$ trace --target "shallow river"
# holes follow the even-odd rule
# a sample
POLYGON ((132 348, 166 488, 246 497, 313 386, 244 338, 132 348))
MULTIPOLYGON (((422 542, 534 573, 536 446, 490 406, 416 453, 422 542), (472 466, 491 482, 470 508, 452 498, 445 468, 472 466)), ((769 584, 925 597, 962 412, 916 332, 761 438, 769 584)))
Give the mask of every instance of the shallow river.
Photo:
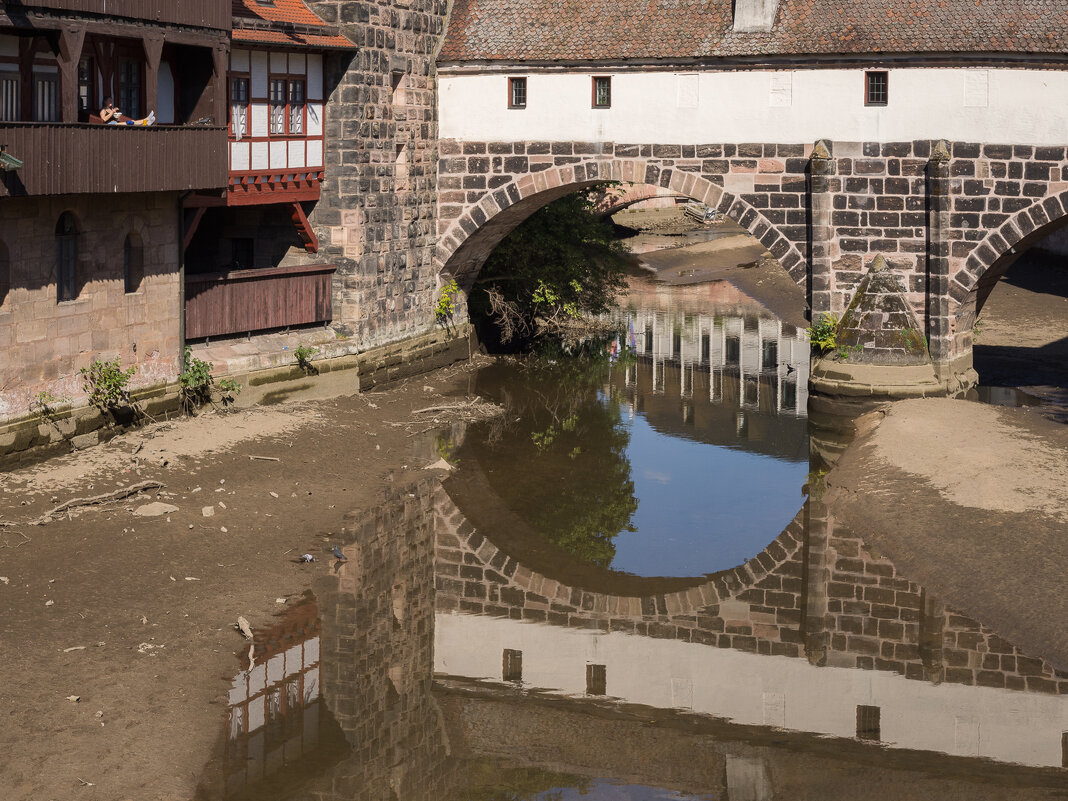
POLYGON ((503 419, 445 432, 418 447, 429 461, 443 457, 457 468, 448 479, 399 490, 378 508, 358 514, 344 555, 305 599, 256 636, 253 668, 235 673, 219 757, 206 772, 203 789, 207 798, 501 801, 585 799, 956 799, 1065 798, 1068 734, 1068 678, 929 593, 834 520, 821 500, 823 439, 810 436, 807 408, 808 344, 799 332, 726 283, 639 289, 616 315, 619 339, 583 354, 557 353, 482 370, 465 389, 505 406, 503 419))

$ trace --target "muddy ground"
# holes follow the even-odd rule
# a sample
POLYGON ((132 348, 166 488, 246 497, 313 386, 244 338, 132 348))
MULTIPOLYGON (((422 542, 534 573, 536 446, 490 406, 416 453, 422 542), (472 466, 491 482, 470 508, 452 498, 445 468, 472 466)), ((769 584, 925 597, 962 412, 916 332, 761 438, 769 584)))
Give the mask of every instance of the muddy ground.
POLYGON ((241 666, 235 654, 248 648, 233 624, 242 615, 258 627, 301 595, 318 572, 330 569, 329 545, 343 537, 347 517, 373 507, 377 495, 389 485, 430 475, 427 466, 437 460, 432 432, 445 426, 454 412, 412 414, 415 409, 457 403, 473 363, 426 374, 392 389, 328 401, 300 402, 153 425, 92 449, 0 477, 0 518, 19 525, 0 527, 0 702, 4 724, 0 737, 0 797, 6 801, 64 799, 191 799, 222 730, 227 684, 241 666), (152 479, 165 487, 116 502, 77 508, 42 525, 26 524, 69 499, 92 497, 152 479), (159 501, 178 508, 157 517, 139 517, 136 508, 159 501), (313 564, 296 561, 305 552, 317 557, 313 564))
MULTIPOLYGON (((0 527, 0 705, 5 725, 0 733, 0 798, 5 801, 191 799, 221 737, 227 688, 246 646, 233 624, 242 615, 258 627, 298 597, 321 571, 330 570, 329 546, 343 537, 351 517, 371 508, 382 489, 432 474, 434 430, 446 427, 453 412, 432 414, 436 425, 415 410, 456 403, 475 365, 460 365, 373 393, 241 411, 149 426, 99 447, 0 477, 0 519, 17 525, 0 527), (42 526, 29 522, 68 500, 97 496, 152 479, 165 486, 142 495, 60 514, 42 526), (178 508, 153 518, 135 515, 137 507, 158 501, 178 508), (314 563, 297 562, 303 552, 317 557, 314 563)), ((854 450, 829 482, 841 495, 844 513, 916 579, 943 593, 946 602, 1012 628, 1033 653, 1058 660, 1067 648, 1044 633, 1066 619, 1060 570, 1064 563, 1063 518, 1064 427, 1050 428, 1034 410, 950 412, 951 434, 922 442, 941 459, 934 475, 894 448, 898 421, 914 435, 943 418, 942 406, 920 404, 893 412, 883 430, 891 446, 875 457, 862 449, 881 447, 870 439, 854 450), (1036 441, 1051 468, 1037 484, 1017 475, 1036 441), (993 498, 1008 476, 1017 483, 998 509, 970 502, 977 495, 993 498), (1002 450, 1005 440, 1023 446, 1015 461, 1002 450), (960 458, 963 443, 981 452, 960 458)), ((1028 321, 1038 351, 1061 346, 1065 299, 1024 281, 999 287, 987 308, 983 348, 1020 347, 1020 320, 1028 321)), ((701 266, 703 280, 727 278, 771 308, 795 320, 799 310, 784 277, 766 268, 739 268, 735 250, 707 242, 643 257, 666 277, 701 266)), ((1005 381, 1055 388, 1054 372, 1019 374, 1020 355, 990 350, 1001 357, 1005 381)))

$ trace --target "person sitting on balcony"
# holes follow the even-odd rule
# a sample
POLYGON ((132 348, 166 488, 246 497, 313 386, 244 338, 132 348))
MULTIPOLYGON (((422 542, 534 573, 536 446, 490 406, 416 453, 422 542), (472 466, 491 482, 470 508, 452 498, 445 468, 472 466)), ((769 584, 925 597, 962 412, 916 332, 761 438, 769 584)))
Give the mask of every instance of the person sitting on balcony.
POLYGON ((105 99, 105 105, 101 110, 99 116, 104 123, 111 125, 120 125, 118 124, 150 126, 154 124, 156 119, 154 111, 150 111, 148 117, 137 120, 132 120, 124 116, 119 109, 114 106, 113 102, 113 98, 110 96, 105 99))

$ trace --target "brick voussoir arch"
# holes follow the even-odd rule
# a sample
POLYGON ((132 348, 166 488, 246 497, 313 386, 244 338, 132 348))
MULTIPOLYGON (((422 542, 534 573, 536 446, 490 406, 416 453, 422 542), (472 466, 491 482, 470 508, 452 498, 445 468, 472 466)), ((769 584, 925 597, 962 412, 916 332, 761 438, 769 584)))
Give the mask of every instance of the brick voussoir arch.
POLYGON ((977 295, 980 283, 990 269, 1012 252, 1013 248, 1022 242, 1028 246, 1046 234, 1046 228, 1057 223, 1068 224, 1065 220, 1068 215, 1068 190, 1048 196, 1021 210, 992 230, 975 246, 961 268, 956 271, 951 283, 950 293, 956 306, 955 315, 959 320, 962 315, 971 311, 970 305, 967 301, 977 295))
MULTIPOLYGON (((469 523, 456 531, 461 550, 469 556, 463 560, 465 565, 477 564, 496 573, 501 586, 514 588, 522 593, 534 593, 556 607, 572 606, 574 612, 591 618, 690 615, 736 597, 755 586, 764 578, 779 571, 786 562, 796 559, 804 541, 803 509, 788 526, 760 553, 737 567, 707 575, 692 586, 675 591, 650 595, 626 595, 605 593, 565 584, 519 563, 469 523)), ((446 492, 441 490, 436 498, 437 512, 442 519, 463 519, 463 515, 446 492)))
MULTIPOLYGON (((759 210, 740 196, 724 190, 722 186, 695 172, 682 168, 659 165, 655 159, 602 157, 564 165, 553 165, 539 171, 519 175, 505 185, 488 191, 441 231, 436 253, 439 271, 462 273, 482 266, 462 259, 460 265, 449 265, 475 235, 504 212, 521 204, 528 214, 554 199, 602 181, 618 181, 658 186, 718 209, 752 234, 777 258, 796 283, 803 286, 806 279, 806 262, 801 251, 802 243, 790 239, 759 210)), ((509 231, 505 230, 492 242, 493 247, 509 231)), ((487 255, 491 247, 480 256, 482 261, 487 255)), ((523 219, 517 218, 511 228, 523 219)))

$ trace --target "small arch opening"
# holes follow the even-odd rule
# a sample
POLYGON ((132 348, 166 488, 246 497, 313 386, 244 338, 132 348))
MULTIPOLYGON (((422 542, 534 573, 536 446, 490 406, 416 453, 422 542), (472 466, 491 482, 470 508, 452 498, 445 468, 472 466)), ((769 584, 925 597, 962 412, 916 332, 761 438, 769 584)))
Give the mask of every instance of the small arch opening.
POLYGON ((78 280, 78 237, 80 233, 76 218, 72 212, 66 211, 60 216, 55 229, 56 249, 57 302, 64 302, 76 299, 79 293, 78 280))
POLYGON ((131 294, 140 291, 144 276, 144 247, 142 238, 135 232, 129 232, 125 238, 123 246, 123 269, 125 294, 131 294))

